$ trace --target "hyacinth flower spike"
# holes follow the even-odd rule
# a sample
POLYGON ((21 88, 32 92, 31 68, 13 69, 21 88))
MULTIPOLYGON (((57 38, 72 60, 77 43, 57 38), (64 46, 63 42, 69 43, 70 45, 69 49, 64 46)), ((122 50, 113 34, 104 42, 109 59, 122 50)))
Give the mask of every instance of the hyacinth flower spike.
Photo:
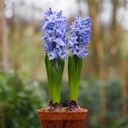
POLYGON ((60 89, 62 78, 64 67, 64 61, 66 58, 69 52, 68 53, 66 42, 66 33, 68 32, 67 25, 66 17, 62 16, 62 11, 58 12, 57 13, 52 11, 50 7, 49 9, 45 14, 44 20, 44 24, 42 28, 43 34, 41 40, 44 40, 44 43, 42 44, 43 48, 46 53, 45 59, 45 63, 47 74, 48 87, 50 100, 49 105, 47 109, 49 111, 61 111, 62 105, 61 107, 60 100, 60 89))
POLYGON ((68 63, 68 72, 69 84, 70 98, 70 102, 69 102, 67 107, 67 111, 81 111, 81 110, 77 102, 78 97, 78 93, 80 80, 81 71, 83 62, 83 58, 85 58, 87 56, 88 52, 88 50, 86 50, 86 46, 87 48, 89 41, 90 43, 91 26, 91 18, 89 17, 84 18, 84 19, 79 16, 77 16, 75 20, 70 27, 71 31, 70 32, 70 37, 68 39, 68 47, 71 52, 72 56, 69 56, 68 63))

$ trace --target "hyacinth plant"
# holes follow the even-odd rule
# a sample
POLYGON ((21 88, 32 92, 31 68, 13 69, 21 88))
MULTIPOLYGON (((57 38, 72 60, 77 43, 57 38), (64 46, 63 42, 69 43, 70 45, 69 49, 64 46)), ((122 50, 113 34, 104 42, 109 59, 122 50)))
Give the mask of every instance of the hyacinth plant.
POLYGON ((75 19, 75 20, 70 27, 71 31, 70 32, 70 37, 68 39, 68 46, 71 51, 72 55, 73 56, 69 56, 68 63, 68 74, 69 82, 70 98, 70 102, 68 104, 67 110, 70 111, 80 111, 80 108, 77 102, 78 98, 78 94, 80 79, 81 71, 83 62, 83 58, 87 56, 88 52, 88 50, 86 50, 86 46, 87 48, 89 41, 90 43, 91 26, 91 18, 89 17, 84 18, 84 19, 79 16, 78 15, 75 19))
POLYGON ((45 42, 46 43, 42 44, 43 48, 46 53, 45 59, 45 63, 47 74, 48 88, 49 92, 50 100, 47 110, 50 111, 61 111, 62 107, 60 103, 60 90, 62 78, 64 67, 64 61, 69 53, 70 53, 70 55, 68 61, 68 74, 69 82, 70 98, 70 102, 69 102, 67 107, 67 111, 80 111, 80 108, 77 102, 80 79, 81 70, 82 68, 83 58, 87 56, 88 52, 86 49, 90 40, 91 28, 91 18, 89 17, 83 19, 79 16, 77 16, 75 20, 70 27, 70 36, 66 40, 66 35, 68 31, 67 23, 66 18, 62 15, 62 11, 58 12, 57 13, 52 11, 50 7, 49 9, 45 14, 44 20, 44 24, 42 28, 43 34, 41 40, 44 40, 45 42))
POLYGON ((44 45, 43 43, 42 45, 46 54, 45 59, 45 63, 47 74, 48 87, 50 99, 49 105, 47 109, 47 110, 52 111, 60 111, 62 107, 60 103, 60 89, 62 78, 64 67, 64 61, 68 53, 66 42, 66 33, 68 32, 67 25, 66 17, 62 16, 62 11, 58 12, 57 13, 52 11, 50 7, 49 10, 45 13, 44 22, 45 22, 42 28, 43 34, 42 38, 40 39, 45 41, 44 45))

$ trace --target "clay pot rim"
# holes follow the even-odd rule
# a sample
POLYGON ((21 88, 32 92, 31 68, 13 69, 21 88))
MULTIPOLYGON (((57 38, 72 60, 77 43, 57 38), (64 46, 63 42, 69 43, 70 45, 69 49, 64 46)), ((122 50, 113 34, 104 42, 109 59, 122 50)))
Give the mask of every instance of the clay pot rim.
POLYGON ((56 120, 60 121, 61 119, 61 121, 64 120, 85 120, 88 110, 83 108, 82 107, 80 112, 67 112, 65 107, 64 109, 63 107, 62 111, 58 112, 50 111, 46 111, 46 109, 44 108, 42 108, 37 110, 38 116, 40 119, 41 120, 45 120, 49 121, 47 120, 51 121, 56 120))
POLYGON ((87 113, 89 111, 87 109, 83 108, 82 107, 80 112, 70 111, 66 111, 66 107, 63 107, 62 111, 46 111, 46 108, 41 108, 36 111, 39 113, 41 112, 46 113, 75 113, 73 114, 80 113, 87 113))

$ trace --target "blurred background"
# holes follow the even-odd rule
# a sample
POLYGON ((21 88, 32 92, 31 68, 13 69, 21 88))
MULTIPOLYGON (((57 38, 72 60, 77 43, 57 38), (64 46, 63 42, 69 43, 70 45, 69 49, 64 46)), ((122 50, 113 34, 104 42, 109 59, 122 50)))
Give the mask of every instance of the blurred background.
MULTIPOLYGON (((41 29, 44 22, 43 20, 44 14, 50 6, 55 11, 63 10, 63 14, 67 17, 70 26, 75 16, 79 15, 83 17, 90 16, 92 19, 92 28, 91 41, 88 48, 89 52, 88 56, 84 59, 84 63, 81 76, 81 80, 78 101, 81 107, 86 107, 89 111, 86 122, 86 127, 91 128, 128 128, 128 0, 35 0, 0 0, 0 128, 40 128, 40 123, 38 120, 36 110, 41 107, 46 107, 49 99, 48 94, 45 68, 44 61, 44 53, 42 49, 40 39, 42 35, 41 29)), ((67 104, 69 95, 65 97, 68 91, 67 72, 67 61, 66 64, 63 79, 61 95, 62 95, 62 103, 64 106, 67 104)))

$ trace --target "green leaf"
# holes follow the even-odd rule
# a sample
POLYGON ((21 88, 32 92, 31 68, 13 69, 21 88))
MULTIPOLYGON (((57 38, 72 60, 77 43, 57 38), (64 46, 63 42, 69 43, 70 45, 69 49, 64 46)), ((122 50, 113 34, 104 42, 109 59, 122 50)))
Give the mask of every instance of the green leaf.
POLYGON ((51 65, 50 71, 51 75, 51 82, 52 86, 51 84, 52 88, 52 99, 53 103, 57 103, 55 102, 59 103, 60 101, 60 91, 59 78, 58 80, 59 76, 59 70, 55 65, 51 65))
POLYGON ((75 71, 76 73, 76 69, 78 61, 79 58, 75 55, 73 56, 75 67, 75 71))
POLYGON ((60 65, 58 65, 59 74, 58 75, 59 79, 58 77, 59 81, 58 82, 61 87, 62 77, 63 73, 62 69, 60 65))
POLYGON ((47 75, 48 88, 49 92, 50 98, 52 97, 51 90, 52 92, 51 81, 51 76, 50 72, 51 62, 48 58, 48 55, 46 53, 45 58, 45 63, 47 75))
POLYGON ((82 58, 78 58, 78 61, 76 67, 76 86, 79 87, 80 79, 82 66, 83 62, 82 58))
POLYGON ((76 91, 76 86, 75 73, 75 65, 73 57, 69 56, 68 63, 68 72, 69 84, 70 96, 70 100, 77 100, 76 91))
POLYGON ((62 66, 61 67, 62 72, 63 74, 65 62, 60 58, 58 60, 58 65, 62 66))
POLYGON ((52 61, 48 60, 48 55, 46 53, 45 58, 45 64, 47 73, 48 83, 50 82, 50 68, 51 62, 52 61))
POLYGON ((64 68, 65 63, 64 62, 62 59, 59 59, 58 62, 59 74, 59 83, 61 84, 63 74, 64 68))

